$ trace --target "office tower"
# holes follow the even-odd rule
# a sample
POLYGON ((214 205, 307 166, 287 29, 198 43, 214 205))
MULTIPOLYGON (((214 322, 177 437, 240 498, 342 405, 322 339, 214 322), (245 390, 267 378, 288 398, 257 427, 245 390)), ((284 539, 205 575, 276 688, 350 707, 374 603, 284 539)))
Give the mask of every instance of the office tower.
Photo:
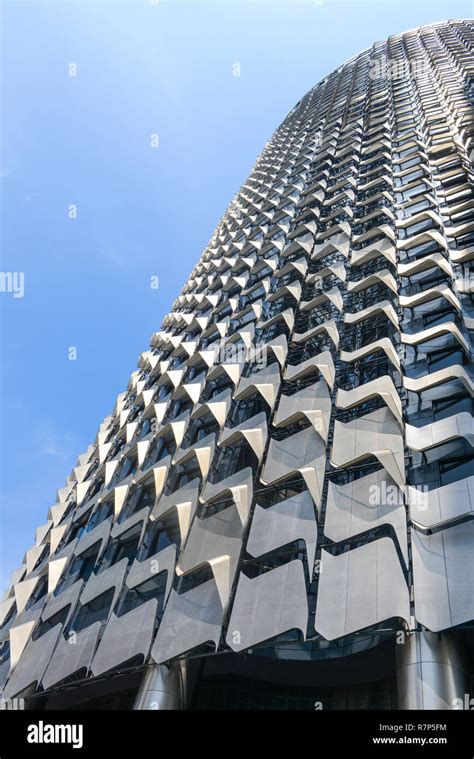
POLYGON ((2 604, 1 680, 4 700, 25 697, 27 706, 105 708, 383 708, 453 709, 469 690, 474 668, 474 515, 472 330, 474 326, 474 205, 473 178, 474 22, 450 21, 396 35, 357 55, 325 78, 298 102, 266 145, 247 181, 235 196, 189 278, 90 447, 80 457, 17 570, 2 604))

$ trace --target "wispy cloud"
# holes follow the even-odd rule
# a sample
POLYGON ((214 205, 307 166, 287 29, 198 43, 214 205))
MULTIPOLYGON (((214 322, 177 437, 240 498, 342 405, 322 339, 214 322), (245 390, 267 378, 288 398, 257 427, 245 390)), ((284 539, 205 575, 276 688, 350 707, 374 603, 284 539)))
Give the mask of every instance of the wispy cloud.
POLYGON ((79 453, 79 445, 77 437, 72 432, 56 429, 52 423, 48 422, 40 425, 37 430, 34 437, 38 442, 38 454, 41 456, 46 456, 64 459, 71 459, 79 453))

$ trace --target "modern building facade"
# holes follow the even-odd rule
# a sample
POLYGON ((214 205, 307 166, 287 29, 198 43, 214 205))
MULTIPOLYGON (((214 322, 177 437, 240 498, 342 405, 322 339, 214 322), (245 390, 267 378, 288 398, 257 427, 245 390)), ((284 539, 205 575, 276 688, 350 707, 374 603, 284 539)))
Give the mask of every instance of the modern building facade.
POLYGON ((474 21, 449 21, 390 37, 343 64, 301 99, 267 143, 252 172, 219 223, 207 247, 113 409, 59 492, 3 599, 1 610, 0 682, 5 700, 24 697, 28 708, 166 708, 453 709, 473 690, 474 658, 474 374, 472 363, 474 316, 474 21))

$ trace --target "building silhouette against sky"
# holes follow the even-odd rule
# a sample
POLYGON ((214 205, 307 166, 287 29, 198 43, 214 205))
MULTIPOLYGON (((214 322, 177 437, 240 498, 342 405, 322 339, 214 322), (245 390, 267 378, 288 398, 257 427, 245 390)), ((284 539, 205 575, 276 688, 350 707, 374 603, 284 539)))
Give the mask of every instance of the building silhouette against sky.
POLYGON ((113 409, 71 473, 19 567, 1 605, 0 683, 4 700, 25 697, 27 706, 50 708, 380 708, 455 709, 472 689, 474 666, 474 466, 473 462, 474 194, 473 190, 474 24, 450 20, 380 41, 329 75, 300 100, 267 143, 250 176, 230 204, 199 261, 113 409))

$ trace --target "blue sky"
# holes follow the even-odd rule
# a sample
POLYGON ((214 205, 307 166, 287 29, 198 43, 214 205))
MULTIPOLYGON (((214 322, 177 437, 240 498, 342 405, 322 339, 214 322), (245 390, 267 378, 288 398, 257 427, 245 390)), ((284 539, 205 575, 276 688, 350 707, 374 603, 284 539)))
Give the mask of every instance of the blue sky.
POLYGON ((3 2, 1 201, 1 271, 25 272, 24 298, 0 292, 2 320, 1 415, 1 540, 0 591, 21 560, 77 457, 93 441, 102 418, 111 412, 117 394, 125 388, 139 353, 144 350, 199 257, 227 204, 245 179, 268 138, 300 97, 326 74, 377 40, 430 22, 473 16, 472 0, 370 0, 366 2, 331 0, 216 2, 165 0, 158 2, 22 2, 3 2), (160 279, 159 291, 150 289, 150 276, 160 279), (70 204, 77 207, 77 219, 67 218, 70 204), (151 134, 159 135, 159 148, 150 147, 151 134), (67 358, 70 346, 78 350, 75 362, 67 358), (233 76, 234 63, 240 63, 240 77, 233 76), (70 64, 76 64, 77 76, 69 76, 70 64))

